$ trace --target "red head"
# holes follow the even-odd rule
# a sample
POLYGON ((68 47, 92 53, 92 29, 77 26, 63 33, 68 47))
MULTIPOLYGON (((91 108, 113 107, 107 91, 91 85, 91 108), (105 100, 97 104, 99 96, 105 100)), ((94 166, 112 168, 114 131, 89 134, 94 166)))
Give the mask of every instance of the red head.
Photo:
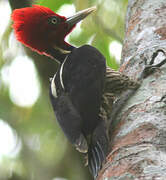
POLYGON ((90 8, 80 12, 71 17, 67 18, 63 16, 60 16, 49 9, 49 8, 37 5, 33 5, 32 7, 23 8, 14 10, 12 14, 12 18, 14 22, 13 26, 16 37, 18 41, 31 48, 32 50, 36 51, 41 54, 47 54, 48 49, 51 48, 60 49, 64 50, 67 45, 67 43, 65 43, 64 39, 68 33, 70 33, 77 23, 91 13, 95 8, 90 8))

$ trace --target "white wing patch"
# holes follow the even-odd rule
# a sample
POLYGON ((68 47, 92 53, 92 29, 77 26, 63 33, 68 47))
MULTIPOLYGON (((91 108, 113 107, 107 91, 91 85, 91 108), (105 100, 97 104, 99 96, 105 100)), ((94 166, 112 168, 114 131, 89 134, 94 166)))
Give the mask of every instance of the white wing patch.
POLYGON ((56 98, 57 98, 57 94, 56 87, 54 80, 55 80, 56 75, 56 73, 52 79, 51 84, 51 89, 52 95, 56 98))
POLYGON ((64 61, 61 66, 60 71, 60 82, 63 89, 65 89, 64 86, 63 79, 62 74, 63 76, 63 68, 68 56, 67 55, 64 61))

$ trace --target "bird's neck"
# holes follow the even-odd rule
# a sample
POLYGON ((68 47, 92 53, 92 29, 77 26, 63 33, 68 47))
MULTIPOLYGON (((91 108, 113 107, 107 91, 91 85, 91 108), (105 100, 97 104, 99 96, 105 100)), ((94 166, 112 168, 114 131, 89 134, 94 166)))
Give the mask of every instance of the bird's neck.
POLYGON ((50 48, 49 49, 47 52, 48 55, 52 57, 52 58, 56 60, 61 64, 62 64, 67 55, 69 55, 75 47, 65 42, 59 46, 55 46, 50 48))

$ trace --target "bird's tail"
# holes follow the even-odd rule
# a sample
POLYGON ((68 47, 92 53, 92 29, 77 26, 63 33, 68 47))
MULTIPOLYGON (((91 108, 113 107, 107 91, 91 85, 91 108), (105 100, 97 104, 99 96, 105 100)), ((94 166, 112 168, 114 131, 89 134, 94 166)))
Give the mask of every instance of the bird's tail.
POLYGON ((97 177, 98 173, 102 167, 102 165, 106 158, 108 151, 108 139, 106 131, 106 129, 105 125, 103 121, 101 121, 101 122, 97 127, 92 137, 88 152, 88 164, 90 171, 94 177, 95 178, 97 177))

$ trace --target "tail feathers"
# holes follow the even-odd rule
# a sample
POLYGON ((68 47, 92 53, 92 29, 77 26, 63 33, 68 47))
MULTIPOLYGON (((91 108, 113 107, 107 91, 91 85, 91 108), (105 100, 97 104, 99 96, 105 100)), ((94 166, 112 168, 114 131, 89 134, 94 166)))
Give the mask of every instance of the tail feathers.
POLYGON ((106 155, 102 148, 101 144, 98 142, 96 142, 95 146, 89 148, 88 157, 89 167, 90 171, 94 177, 95 178, 97 177, 98 173, 102 167, 102 163, 104 162, 106 155))
POLYGON ((92 136, 91 137, 89 144, 88 151, 88 161, 89 169, 91 173, 94 176, 95 180, 97 176, 99 171, 100 171, 108 153, 109 141, 107 133, 107 128, 105 123, 106 122, 101 119, 100 123, 98 125, 94 131, 92 136))
POLYGON ((106 155, 107 155, 105 150, 103 148, 99 141, 97 141, 94 146, 89 147, 88 156, 88 162, 90 171, 94 177, 95 178, 97 177, 98 173, 102 167, 102 163, 105 161, 106 155))

